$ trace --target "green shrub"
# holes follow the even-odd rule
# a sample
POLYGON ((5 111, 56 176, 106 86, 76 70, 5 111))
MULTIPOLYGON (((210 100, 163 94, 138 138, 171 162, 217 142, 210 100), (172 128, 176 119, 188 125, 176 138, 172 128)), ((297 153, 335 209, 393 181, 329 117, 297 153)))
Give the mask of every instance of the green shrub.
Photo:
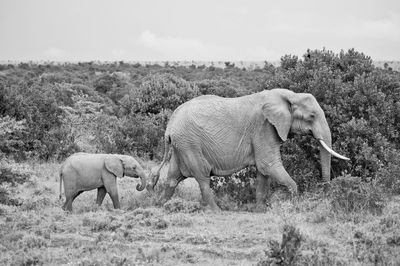
POLYGON ((239 87, 238 84, 235 84, 231 81, 227 79, 222 79, 224 80, 202 80, 196 83, 197 86, 200 94, 204 95, 208 94, 217 95, 223 97, 235 97, 244 95, 245 93, 242 88, 239 87))
POLYGON ((193 98, 199 94, 197 86, 194 84, 186 81, 171 74, 163 74, 159 75, 151 75, 144 79, 140 87, 138 88, 134 87, 130 95, 130 104, 128 105, 131 109, 129 113, 135 114, 139 113, 146 114, 150 113, 155 114, 161 113, 163 109, 175 110, 179 105, 193 98))
POLYGON ((375 214, 381 214, 386 204, 385 199, 379 187, 374 184, 362 181, 360 177, 354 177, 349 175, 345 175, 337 178, 331 182, 330 186, 329 197, 331 200, 331 206, 335 212, 348 214, 366 211, 375 214))
POLYGON ((301 256, 300 252, 302 243, 304 241, 304 237, 301 234, 297 228, 292 225, 285 224, 283 230, 281 243, 274 240, 270 241, 270 249, 264 252, 268 259, 261 261, 256 265, 262 266, 267 265, 298 265, 298 262, 301 256))
POLYGON ((6 183, 8 183, 14 186, 18 184, 22 184, 26 182, 30 179, 31 175, 31 173, 30 172, 26 172, 17 168, 15 168, 15 165, 11 162, 4 161, 0 161, 0 185, 6 183))
MULTIPOLYGON (((195 66, 185 67, 174 64, 156 65, 131 65, 123 62, 104 64, 91 62, 65 65, 22 63, 16 66, 10 65, 0 66, 4 70, 0 78, 0 153, 8 158, 23 159, 31 157, 47 160, 52 159, 61 159, 77 151, 130 153, 153 159, 161 159, 163 151, 162 138, 168 119, 177 106, 199 95, 210 93, 226 97, 235 97, 263 90, 279 87, 290 89, 296 92, 308 92, 315 96, 325 113, 332 132, 333 149, 349 157, 351 161, 332 159, 332 178, 344 172, 368 182, 377 179, 379 184, 389 193, 399 194, 398 162, 391 160, 392 154, 400 154, 400 72, 375 67, 370 57, 353 49, 336 53, 324 49, 319 50, 307 50, 303 57, 288 55, 281 56, 281 67, 274 67, 266 62, 264 68, 257 67, 241 68, 230 62, 226 62, 226 68, 195 66)), ((318 160, 318 143, 307 136, 293 135, 282 147, 282 157, 285 168, 297 183, 300 192, 312 190, 320 181, 320 172, 318 160)), ((229 194, 239 205, 252 204, 254 200, 254 179, 252 170, 247 170, 236 184, 237 177, 224 180, 226 186, 216 189, 217 194, 229 194)))
POLYGON ((121 153, 134 153, 142 157, 147 157, 152 160, 156 158, 161 159, 163 155, 162 154, 163 138, 166 125, 170 115, 170 112, 162 112, 158 114, 150 114, 146 115, 142 114, 131 115, 128 117, 122 118, 119 122, 115 137, 115 148, 121 153))
POLYGON ((22 204, 21 200, 13 198, 10 194, 9 189, 7 189, 7 187, 0 186, 0 204, 15 206, 19 206, 22 204))
POLYGON ((7 154, 19 151, 23 145, 23 138, 26 133, 26 129, 25 120, 17 121, 15 119, 8 116, 0 117, 0 160, 3 154, 7 154))
POLYGON ((54 91, 52 85, 43 85, 35 81, 25 81, 21 82, 17 85, 7 86, 0 86, 0 97, 3 101, 0 110, 0 116, 9 116, 18 121, 23 120, 25 121, 24 125, 26 129, 23 140, 23 146, 19 145, 18 150, 22 153, 18 156, 37 156, 43 159, 49 159, 57 149, 55 143, 59 142, 61 135, 59 129, 62 124, 61 120, 62 112, 58 105, 55 92, 54 91))
POLYGON ((390 195, 400 195, 400 153, 396 151, 389 151, 387 157, 388 162, 386 166, 380 168, 377 173, 377 179, 376 183, 381 187, 384 192, 390 195))
POLYGON ((397 249, 395 242, 393 246, 391 237, 386 239, 386 240, 379 235, 371 234, 360 231, 355 231, 352 242, 353 248, 352 247, 353 255, 357 260, 357 261, 363 264, 386 265, 394 265, 398 263, 396 260, 398 252, 398 247, 397 249))
POLYGON ((349 265, 349 261, 345 258, 338 254, 336 249, 329 246, 327 243, 320 240, 308 240, 303 243, 300 257, 296 265, 339 265, 337 266, 349 265))
MULTIPOLYGON (((400 114, 399 110, 400 94, 400 75, 373 67, 371 58, 354 50, 342 51, 338 54, 324 50, 308 50, 302 60, 292 56, 285 56, 281 58, 281 67, 265 82, 265 88, 270 89, 278 87, 288 88, 296 92, 307 92, 313 94, 317 99, 325 113, 332 132, 333 148, 340 153, 350 157, 350 162, 333 159, 332 164, 334 176, 341 172, 346 171, 354 176, 359 176, 368 181, 376 178, 378 171, 388 164, 387 151, 394 148, 398 150, 400 146, 400 114)), ((304 156, 294 158, 283 155, 284 165, 291 165, 293 169, 300 169, 310 177, 320 177, 314 172, 320 170, 316 163, 317 159, 315 155, 317 145, 311 144, 309 138, 295 136, 295 142, 283 144, 289 150, 296 150, 295 145, 306 151, 307 161, 314 163, 304 166, 304 156)), ((298 181, 301 181, 290 168, 288 173, 298 181)))
POLYGON ((228 202, 232 201, 238 207, 248 203, 255 203, 255 189, 256 171, 256 167, 250 167, 242 170, 236 173, 231 176, 223 177, 213 177, 210 184, 217 197, 221 199, 225 197, 225 200, 220 203, 222 203, 227 200, 228 202), (224 196, 226 195, 230 196, 227 198, 224 196))

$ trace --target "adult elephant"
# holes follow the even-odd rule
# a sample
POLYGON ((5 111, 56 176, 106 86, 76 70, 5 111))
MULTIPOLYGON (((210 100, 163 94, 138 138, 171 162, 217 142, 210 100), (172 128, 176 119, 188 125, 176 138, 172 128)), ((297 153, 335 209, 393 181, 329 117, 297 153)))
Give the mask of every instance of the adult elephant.
POLYGON ((67 158, 60 168, 60 200, 61 198, 62 181, 64 181, 64 186, 66 201, 62 208, 67 211, 72 211, 72 203, 76 197, 86 190, 98 189, 96 203, 101 205, 107 192, 112 200, 114 208, 120 208, 116 178, 127 176, 138 178, 139 176, 142 182, 136 186, 137 190, 142 191, 146 186, 146 176, 144 171, 140 164, 132 157, 127 155, 111 154, 100 154, 76 153, 67 158))
POLYGON ((257 169, 257 180, 256 195, 257 205, 262 202, 266 193, 267 183, 270 177, 289 188, 293 193, 297 194, 297 185, 283 167, 280 152, 281 142, 287 140, 289 132, 310 133, 319 141, 323 148, 320 148, 320 158, 323 180, 330 180, 331 154, 342 159, 349 159, 338 154, 331 149, 331 133, 323 111, 316 100, 311 94, 303 93, 295 93, 286 89, 274 89, 236 98, 226 98, 210 95, 206 95, 195 98, 179 106, 172 115, 165 133, 165 152, 163 161, 147 187, 151 192, 158 181, 161 168, 166 161, 170 160, 167 178, 166 188, 162 196, 162 202, 169 200, 172 196, 177 185, 187 177, 194 177, 199 184, 203 200, 214 210, 219 209, 214 200, 210 186, 210 176, 226 176, 251 165, 255 165, 257 169))

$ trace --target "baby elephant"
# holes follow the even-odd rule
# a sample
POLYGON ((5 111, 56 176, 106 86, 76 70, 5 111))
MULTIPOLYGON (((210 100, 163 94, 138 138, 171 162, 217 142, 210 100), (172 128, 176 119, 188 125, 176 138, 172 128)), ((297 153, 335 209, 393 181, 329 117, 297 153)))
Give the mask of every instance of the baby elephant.
POLYGON ((141 178, 141 184, 137 184, 136 190, 141 191, 146 187, 146 176, 140 164, 131 156, 115 154, 100 154, 76 153, 67 158, 61 167, 60 172, 60 200, 61 198, 62 181, 64 181, 64 186, 66 201, 62 208, 67 211, 72 211, 72 203, 76 197, 84 191, 92 190, 98 188, 96 204, 101 205, 106 194, 109 194, 113 202, 114 208, 120 208, 116 181, 116 177, 122 177, 126 175, 132 177, 141 178))

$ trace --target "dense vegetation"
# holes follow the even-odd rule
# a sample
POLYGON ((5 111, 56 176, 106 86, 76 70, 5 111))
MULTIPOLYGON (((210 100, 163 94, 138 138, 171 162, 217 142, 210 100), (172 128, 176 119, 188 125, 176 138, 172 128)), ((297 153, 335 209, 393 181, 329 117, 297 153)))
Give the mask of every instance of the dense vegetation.
MULTIPOLYGON (((400 194, 400 73, 388 67, 376 68, 370 57, 352 49, 338 54, 325 50, 308 50, 302 58, 290 55, 282 56, 279 68, 265 61, 264 67, 240 68, 229 62, 222 68, 213 66, 143 65, 120 62, 99 64, 94 62, 55 64, 21 63, 17 65, 0 65, 0 229, 0 264, 32 265, 73 263, 79 265, 129 265, 137 263, 160 263, 167 265, 219 262, 223 264, 257 263, 261 265, 310 265, 399 264, 400 242, 399 202, 400 194), (95 194, 84 193, 75 203, 75 214, 68 215, 61 211, 57 183, 59 163, 70 154, 78 151, 124 153, 138 156, 147 168, 156 165, 163 155, 163 134, 169 118, 175 108, 185 101, 202 94, 213 94, 228 97, 236 97, 276 87, 312 93, 325 111, 332 133, 334 150, 352 159, 348 162, 332 158, 332 183, 320 183, 318 144, 311 136, 293 134, 281 147, 285 167, 299 185, 301 196, 292 201, 277 189, 263 213, 231 212, 204 215, 204 209, 198 202, 199 196, 197 184, 184 181, 173 199, 160 208, 156 208, 157 195, 134 191, 130 178, 119 180, 123 212, 111 212, 110 201, 100 208, 94 205, 95 194)), ((219 206, 224 210, 253 211, 255 198, 255 169, 251 167, 237 173, 230 178, 214 177, 212 184, 219 206)), ((164 186, 161 181, 156 188, 159 193, 164 186)))
MULTIPOLYGON (((338 54, 325 50, 308 50, 302 59, 289 55, 283 56, 279 68, 265 62, 264 68, 241 69, 226 61, 225 68, 200 66, 154 65, 127 64, 123 62, 100 64, 93 63, 37 64, 1 65, 0 86, 0 154, 19 160, 29 158, 60 160, 77 151, 127 153, 153 160, 162 158, 162 138, 169 117, 175 108, 187 100, 202 94, 212 94, 228 97, 235 97, 277 87, 287 88, 297 92, 309 92, 315 96, 324 110, 332 131, 334 149, 350 158, 350 162, 333 159, 332 170, 334 178, 344 173, 370 181, 389 174, 393 180, 384 183, 397 191, 399 184, 392 184, 399 178, 400 120, 400 73, 389 68, 375 68, 370 57, 352 49, 338 54)), ((317 143, 308 136, 295 135, 283 145, 284 163, 303 191, 315 186, 319 177, 317 143)), ((252 174, 251 169, 243 179, 252 174)))

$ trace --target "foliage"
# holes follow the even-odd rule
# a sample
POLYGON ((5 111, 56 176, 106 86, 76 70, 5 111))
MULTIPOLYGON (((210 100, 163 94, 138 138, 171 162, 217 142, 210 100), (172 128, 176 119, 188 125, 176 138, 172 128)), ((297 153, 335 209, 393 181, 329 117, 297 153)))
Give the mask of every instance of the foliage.
MULTIPOLYGON (((287 88, 297 92, 307 92, 314 95, 324 111, 331 129, 333 149, 351 158, 350 162, 332 159, 333 177, 337 176, 342 172, 346 171, 353 176, 358 176, 367 181, 375 179, 381 169, 388 166, 389 160, 388 154, 399 152, 400 134, 400 75, 397 73, 375 68, 370 57, 351 49, 346 52, 342 51, 338 54, 324 50, 308 50, 301 60, 294 56, 285 56, 281 58, 281 65, 272 77, 265 82, 265 89, 271 89, 277 87, 287 88)), ((304 156, 289 156, 283 155, 284 164, 293 166, 288 172, 298 182, 308 175, 315 177, 310 180, 309 176, 305 179, 309 181, 307 186, 311 186, 317 182, 315 170, 318 169, 318 164, 312 163, 304 166, 304 156), (302 173, 296 173, 294 169, 302 169, 302 173)), ((318 147, 317 143, 310 142, 309 138, 301 136, 294 136, 295 141, 284 143, 284 149, 289 151, 298 150, 295 145, 306 152, 307 161, 317 162, 318 147)))
POLYGON ((131 95, 131 108, 130 113, 135 114, 139 113, 146 114, 158 114, 164 109, 175 110, 180 105, 198 95, 198 89, 196 85, 186 81, 171 74, 163 74, 161 75, 152 75, 146 78, 142 81, 142 85, 138 88, 134 88, 130 95, 131 95))
POLYGON ((155 158, 162 159, 162 151, 161 147, 163 146, 163 137, 167 122, 171 113, 167 111, 162 112, 157 114, 151 114, 145 115, 140 113, 135 115, 125 117, 120 119, 116 130, 115 131, 115 146, 119 152, 128 153, 133 151, 142 157, 148 157, 150 160, 155 158))
POLYGON ((22 184, 30 180, 31 172, 24 169, 19 168, 14 162, 4 159, 0 159, 0 204, 11 205, 18 206, 22 204, 20 200, 14 197, 13 192, 14 188, 19 184, 22 184))
POLYGON ((2 154, 9 154, 18 151, 21 146, 23 146, 23 138, 26 128, 25 124, 25 120, 16 121, 15 119, 8 116, 0 117, 0 159, 2 156, 2 154))
POLYGON ((383 209, 385 206, 385 200, 381 190, 375 184, 362 181, 360 177, 354 177, 347 175, 336 178, 330 185, 329 196, 333 210, 333 211, 346 214, 358 212, 369 212, 375 214, 382 214, 383 209))
POLYGON ((283 228, 282 239, 281 243, 274 240, 270 240, 270 249, 265 252, 267 259, 260 262, 256 265, 262 266, 267 265, 298 265, 298 262, 301 255, 300 252, 301 245, 304 240, 304 238, 296 227, 292 225, 285 224, 283 228))
MULTIPOLYGON (((199 95, 213 94, 225 97, 236 97, 268 89, 280 87, 299 92, 306 92, 314 95, 325 112, 331 131, 334 150, 350 158, 350 162, 332 158, 332 178, 338 177, 345 172, 366 182, 376 181, 377 185, 393 195, 398 195, 400 190, 399 161, 396 156, 400 153, 400 73, 387 67, 383 69, 375 67, 370 57, 353 49, 336 53, 324 49, 320 50, 307 50, 303 57, 283 55, 278 68, 265 61, 264 67, 239 67, 240 63, 222 62, 226 67, 192 65, 187 68, 172 61, 163 65, 146 65, 115 62, 104 64, 90 62, 58 64, 48 63, 43 64, 23 63, 16 65, 0 65, 0 154, 18 160, 32 157, 45 160, 60 160, 77 151, 126 153, 152 159, 161 159, 163 152, 162 138, 169 118, 177 106, 199 95)), ((289 140, 283 144, 281 149, 284 166, 299 186, 299 192, 312 190, 320 181, 318 149, 319 144, 310 137, 302 135, 291 135, 289 140)), ((241 206, 255 201, 255 176, 254 167, 235 174, 232 178, 213 178, 212 186, 218 196, 228 194, 231 199, 241 206)))
POLYGON ((377 173, 376 183, 382 188, 382 191, 389 195, 400 195, 400 154, 396 151, 389 153, 387 158, 388 162, 386 166, 379 169, 377 173))
POLYGON ((255 193, 256 171, 256 167, 250 167, 242 170, 236 173, 231 176, 225 177, 212 177, 211 182, 211 187, 219 200, 219 204, 221 208, 226 209, 226 208, 230 209, 232 206, 226 206, 226 201, 235 203, 239 207, 248 203, 255 202, 255 193), (224 199, 225 195, 229 195, 228 198, 224 199))

